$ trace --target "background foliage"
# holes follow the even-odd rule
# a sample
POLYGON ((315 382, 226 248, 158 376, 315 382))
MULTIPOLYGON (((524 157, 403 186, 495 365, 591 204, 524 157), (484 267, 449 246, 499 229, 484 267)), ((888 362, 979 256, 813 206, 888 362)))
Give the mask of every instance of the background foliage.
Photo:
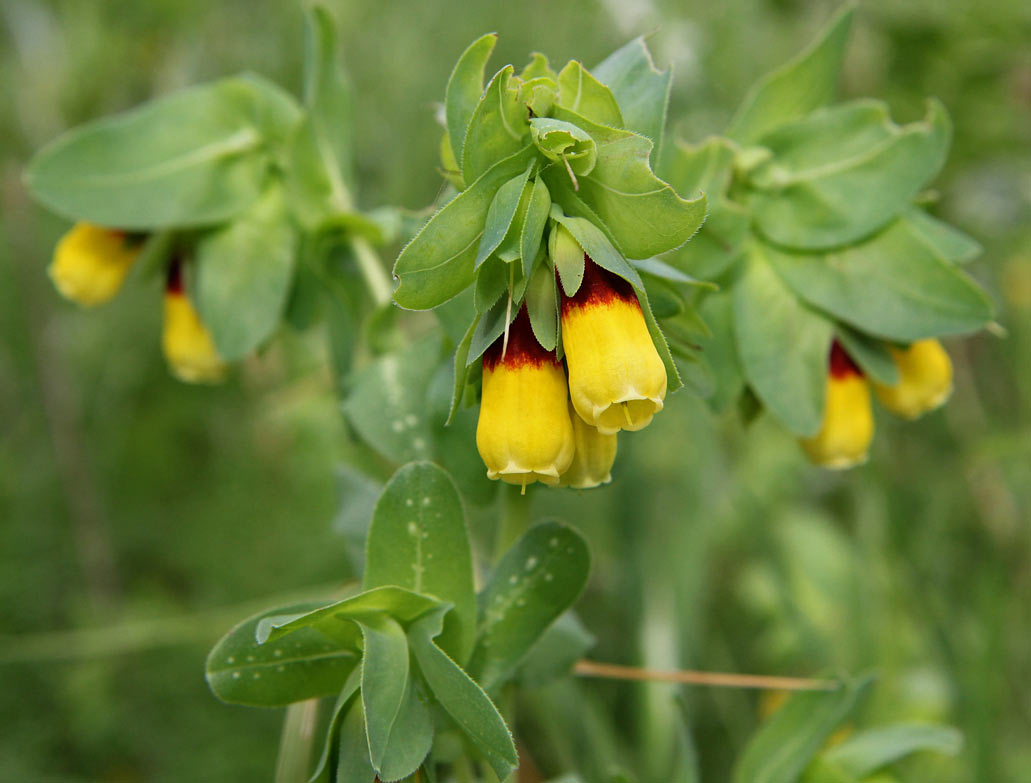
MULTIPOLYGON (((299 87, 301 15, 294 3, 6 1, 0 9, 0 605, 0 767, 11 780, 240 780, 267 776, 275 754, 279 714, 217 704, 202 680, 204 653, 225 628, 252 610, 335 588, 348 568, 337 505, 343 427, 321 338, 287 333, 221 388, 190 388, 168 378, 158 351, 158 291, 133 286, 105 310, 86 315, 56 298, 42 270, 64 224, 29 202, 19 179, 28 155, 63 129, 180 86, 252 68, 295 90, 299 87), (123 627, 116 645, 87 631, 113 622, 123 627)), ((869 466, 836 476, 806 466, 791 437, 766 418, 746 428, 731 414, 714 418, 690 392, 671 397, 663 423, 623 442, 615 484, 591 493, 541 492, 537 512, 578 521, 594 552, 593 576, 580 607, 600 659, 653 666, 799 674, 876 668, 881 676, 863 723, 927 717, 960 726, 966 743, 956 758, 926 754, 909 760, 914 779, 1017 780, 1031 763, 1031 709, 1019 685, 1031 679, 1026 597, 1031 589, 1031 421, 1031 163, 1027 142, 1031 133, 1031 12, 1015 0, 875 2, 860 6, 841 96, 883 96, 901 123, 920 118, 926 94, 941 98, 956 125, 953 149, 939 184, 942 216, 978 238, 987 251, 969 270, 994 294, 1008 340, 985 335, 951 345, 958 391, 946 409, 914 425, 883 418, 869 466)), ((361 116, 355 126, 359 206, 426 206, 441 188, 434 168, 440 135, 431 115, 457 53, 486 29, 501 33, 495 62, 522 62, 531 49, 592 64, 631 37, 652 30, 658 59, 676 66, 670 133, 694 140, 722 129, 753 78, 794 53, 833 11, 834 3, 744 0, 722 4, 533 1, 516 5, 347 2, 334 6, 361 116)), ((742 691, 689 689, 682 693, 704 779, 721 779, 759 718, 756 695, 742 691)), ((663 731, 671 687, 591 683, 592 695, 620 716, 618 742, 639 748, 657 767, 640 773, 662 780, 674 740, 663 731)), ((555 693, 539 692, 521 713, 553 716, 553 735, 568 735, 555 693)), ((473 529, 489 526, 491 510, 470 509, 473 529)))

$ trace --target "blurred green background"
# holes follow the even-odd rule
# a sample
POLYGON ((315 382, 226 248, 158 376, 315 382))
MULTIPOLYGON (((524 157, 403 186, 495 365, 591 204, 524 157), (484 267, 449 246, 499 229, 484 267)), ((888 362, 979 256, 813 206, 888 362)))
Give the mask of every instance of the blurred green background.
MULTIPOLYGON (((159 290, 137 283, 106 308, 88 314, 57 298, 44 272, 54 242, 68 226, 29 202, 19 176, 32 151, 67 128, 181 86, 250 68, 299 90, 302 8, 293 2, 170 0, 2 0, 0 24, 0 781, 235 781, 271 779, 280 712, 228 707, 215 702, 203 680, 203 658, 214 639, 247 613, 309 589, 324 593, 351 576, 343 541, 332 525, 339 506, 337 467, 348 449, 321 334, 285 334, 220 388, 189 388, 166 375, 159 349, 159 290)), ((746 428, 733 416, 717 418, 686 391, 671 399, 658 425, 623 441, 614 484, 581 496, 567 491, 537 493, 536 510, 576 522, 592 542, 596 567, 580 613, 599 640, 592 656, 617 663, 795 675, 874 668, 881 675, 861 725, 918 717, 952 723, 965 733, 964 751, 955 758, 920 756, 907 762, 905 779, 935 781, 1025 781, 1031 779, 1031 50, 1031 6, 1022 0, 871 0, 860 5, 841 94, 885 98, 899 121, 920 117, 924 96, 940 96, 955 122, 954 150, 940 179, 938 213, 982 241, 986 254, 970 270, 994 295, 1007 339, 984 335, 948 343, 956 368, 956 393, 947 408, 911 425, 882 417, 870 464, 841 475, 810 468, 788 436, 766 419, 746 428)), ((648 32, 659 63, 676 67, 670 129, 692 141, 722 129, 750 81, 799 50, 837 5, 824 0, 634 1, 489 3, 333 1, 358 105, 356 153, 361 205, 426 206, 440 191, 434 109, 456 56, 475 36, 492 29, 502 35, 493 64, 525 62, 531 49, 592 65, 631 37, 648 32)), ((755 692, 694 688, 681 691, 703 780, 720 780, 759 719, 755 692)), ((664 780, 672 687, 592 683, 591 690, 612 713, 619 744, 641 750, 643 780, 664 780)))

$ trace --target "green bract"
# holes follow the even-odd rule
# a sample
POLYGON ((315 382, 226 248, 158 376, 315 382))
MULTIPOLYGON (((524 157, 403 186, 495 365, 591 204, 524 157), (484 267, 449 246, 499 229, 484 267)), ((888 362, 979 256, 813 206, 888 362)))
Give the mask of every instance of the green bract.
POLYGON ((956 266, 979 253, 978 243, 917 207, 915 201, 943 166, 952 129, 942 104, 929 100, 925 119, 901 126, 893 122, 884 103, 867 99, 829 106, 841 65, 853 9, 847 7, 832 20, 818 40, 791 62, 756 83, 749 92, 724 137, 712 137, 696 145, 678 143, 664 172, 681 193, 701 188, 709 194, 711 211, 695 240, 666 257, 671 265, 698 277, 719 281, 731 290, 707 297, 701 310, 713 327, 713 337, 700 340, 715 372, 714 406, 724 409, 746 386, 780 422, 797 435, 814 435, 822 423, 829 348, 836 339, 864 372, 879 383, 894 384, 899 377, 887 346, 978 331, 992 320, 992 305, 978 284, 956 266))

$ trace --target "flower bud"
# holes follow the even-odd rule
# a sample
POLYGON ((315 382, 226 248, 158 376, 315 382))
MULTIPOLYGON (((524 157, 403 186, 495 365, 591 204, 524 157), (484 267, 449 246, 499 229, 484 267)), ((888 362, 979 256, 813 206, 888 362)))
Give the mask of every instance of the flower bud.
POLYGON ((943 405, 952 393, 953 370, 949 356, 939 341, 934 339, 925 339, 913 343, 906 349, 889 348, 899 372, 899 382, 893 386, 874 384, 877 397, 883 406, 897 415, 910 419, 914 419, 943 405))
POLYGON ((802 448, 813 463, 831 469, 845 469, 866 461, 874 430, 869 384, 861 371, 836 341, 832 345, 826 391, 823 422, 819 433, 815 437, 801 439, 802 448))
POLYGON ((59 240, 48 272, 55 286, 62 296, 83 306, 95 306, 106 302, 113 298, 120 289, 131 267, 142 249, 142 238, 117 230, 104 228, 80 221, 59 240))
POLYGON ((560 479, 560 485, 578 489, 592 488, 611 482, 611 470, 616 456, 618 438, 616 434, 603 434, 596 428, 583 421, 570 405, 570 418, 572 422, 575 450, 572 462, 560 479))
POLYGON ((581 418, 604 434, 613 434, 622 429, 637 431, 648 425, 656 412, 662 409, 667 386, 666 370, 650 335, 637 297, 629 283, 599 266, 586 256, 583 282, 573 297, 562 296, 561 313, 562 338, 569 375, 570 396, 574 407, 581 418))
POLYGON ((551 485, 557 484, 560 476, 570 465, 574 452, 573 429, 568 410, 568 392, 566 378, 561 363, 538 343, 532 332, 525 305, 511 326, 506 346, 504 337, 500 337, 484 354, 482 396, 476 436, 477 448, 487 468, 488 477, 523 486, 538 481, 551 485))
POLYGON ((217 383, 225 378, 226 365, 217 351, 210 333, 203 323, 183 288, 181 262, 175 259, 170 266, 164 299, 164 325, 162 339, 163 351, 170 370, 175 377, 184 382, 197 383, 217 383))

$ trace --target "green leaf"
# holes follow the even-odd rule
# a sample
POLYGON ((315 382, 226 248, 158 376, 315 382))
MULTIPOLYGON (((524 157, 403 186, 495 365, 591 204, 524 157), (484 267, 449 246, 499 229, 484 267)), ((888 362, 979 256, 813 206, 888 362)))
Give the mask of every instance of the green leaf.
POLYGON ((698 279, 687 274, 657 258, 635 260, 630 264, 638 271, 669 282, 694 286, 714 290, 718 288, 715 284, 708 281, 698 279))
POLYGON ((551 202, 550 192, 543 180, 539 177, 534 180, 520 238, 520 253, 522 260, 524 277, 530 278, 533 264, 536 259, 543 240, 543 232, 550 212, 551 202))
POLYGON ((433 638, 441 634, 445 608, 414 622, 408 632, 409 644, 419 666, 420 671, 438 702, 452 719, 486 756, 499 779, 504 780, 518 765, 518 757, 513 739, 502 717, 483 689, 475 682, 433 642, 433 638))
POLYGON ((354 621, 360 627, 364 641, 361 682, 361 696, 369 754, 373 767, 384 781, 398 780, 415 771, 429 752, 433 731, 428 712, 414 692, 409 667, 410 658, 407 638, 404 629, 394 620, 381 614, 354 621))
POLYGON ((973 332, 985 326, 992 318, 992 306, 986 295, 974 281, 954 266, 938 258, 905 221, 896 221, 884 231, 866 242, 824 255, 790 254, 770 249, 767 255, 779 275, 798 296, 862 331, 885 339, 906 342, 924 338, 973 332))
POLYGON ((638 37, 614 52, 592 70, 594 75, 611 89, 618 102, 624 122, 622 126, 653 141, 652 163, 656 163, 661 150, 666 116, 672 81, 672 68, 660 71, 656 68, 643 37, 638 37))
POLYGON ((492 254, 483 266, 479 269, 474 286, 474 307, 478 313, 488 312, 509 289, 510 274, 514 272, 511 266, 492 254))
POLYGON ((491 690, 510 676, 530 649, 554 620, 573 605, 585 585, 590 567, 590 559, 586 542, 575 530, 557 522, 545 522, 532 528, 518 540, 497 565, 481 598, 482 615, 480 635, 468 669, 486 689, 491 690))
POLYGON ((451 425, 456 412, 463 397, 469 373, 469 366, 468 357, 474 335, 476 334, 481 315, 477 314, 469 326, 464 336, 457 346, 454 359, 453 374, 452 395, 446 425, 451 425))
POLYGON ((557 83, 558 76, 550 67, 547 56, 539 52, 533 52, 531 55, 531 61, 523 68, 518 77, 524 81, 539 78, 548 78, 557 83))
POLYGON ((300 630, 287 641, 264 645, 256 642, 256 630, 260 622, 269 618, 308 612, 319 607, 318 603, 310 602, 262 612, 245 620, 227 633, 211 650, 205 663, 205 675, 209 686, 216 697, 225 702, 255 706, 283 706, 297 701, 330 695, 340 690, 358 662, 358 652, 335 647, 326 636, 312 628, 300 630))
MULTIPOLYGON (((866 147, 864 153, 845 159, 833 157, 836 140, 833 122, 827 137, 827 148, 817 144, 802 148, 794 155, 798 168, 783 167, 777 159, 768 164, 774 169, 760 168, 762 190, 755 193, 752 202, 756 226, 764 235, 780 245, 803 249, 823 249, 840 246, 869 235, 903 212, 917 193, 938 171, 944 161, 951 133, 949 120, 940 102, 930 101, 927 119, 903 127, 884 125, 877 132, 859 127, 854 133, 856 150, 883 130, 888 134, 880 143, 866 147), (814 162, 811 167, 805 159, 811 148, 814 162)), ((832 112, 819 115, 812 122, 836 115, 832 112)))
MULTIPOLYGON (((928 750, 953 755, 958 753, 962 745, 962 734, 953 727, 915 722, 894 724, 861 731, 849 737, 842 743, 825 751, 816 762, 820 768, 828 771, 832 770, 848 780, 860 780, 881 768, 916 752, 928 750)), ((819 779, 812 774, 816 769, 811 769, 804 779, 813 783, 819 779)))
POLYGON ((624 127, 623 117, 615 97, 609 87, 599 81, 578 62, 570 60, 558 75, 557 81, 559 89, 558 104, 599 124, 617 128, 624 127))
POLYGON ((473 332, 466 361, 467 366, 471 365, 479 359, 483 354, 502 334, 506 326, 514 320, 518 314, 518 307, 513 306, 509 309, 507 299, 498 302, 486 313, 480 318, 473 332))
POLYGON ((29 164, 24 177, 28 190, 42 203, 65 217, 128 230, 146 230, 211 225, 231 218, 249 207, 260 196, 269 168, 268 137, 282 133, 284 123, 296 118, 297 108, 275 88, 257 78, 235 77, 173 93, 121 114, 93 121, 70 131, 44 147, 29 164))
POLYGON ((776 127, 804 116, 830 101, 834 94, 842 63, 855 6, 847 4, 828 24, 813 43, 795 58, 764 77, 751 87, 731 123, 726 135, 742 144, 755 143, 763 134, 776 127))
MULTIPOLYGON (((314 772, 309 779, 309 783, 329 783, 334 767, 339 767, 342 726, 345 722, 345 717, 352 706, 352 700, 360 686, 360 667, 356 667, 349 676, 343 688, 338 695, 333 707, 327 728, 322 751, 314 772)), ((373 772, 370 765, 369 772, 373 772)))
MULTIPOLYGON (((552 228, 549 239, 549 254, 562 285, 562 289, 567 297, 573 297, 579 289, 585 273, 585 250, 563 223, 559 223, 552 228)), ((599 235, 602 233, 586 221, 582 221, 599 235)), ((611 247, 605 239, 605 246, 611 247)), ((616 253, 613 248, 611 252, 616 253)))
POLYGON ((712 202, 714 196, 720 196, 726 193, 732 177, 736 145, 728 139, 716 136, 710 136, 695 146, 683 141, 677 141, 674 151, 664 169, 664 173, 671 185, 680 193, 692 193, 700 190, 706 192, 712 202))
POLYGON ((486 89, 470 120, 463 147, 461 161, 463 177, 466 182, 473 182, 498 162, 519 152, 526 145, 529 128, 527 107, 519 100, 518 89, 510 84, 513 74, 513 66, 507 65, 495 75, 486 89))
POLYGON ((883 341, 870 337, 843 324, 837 324, 835 331, 836 337, 848 354, 865 373, 878 383, 890 386, 898 385, 899 379, 898 368, 886 345, 883 341))
POLYGON ((445 112, 449 139, 456 161, 461 161, 463 156, 463 146, 471 119, 484 91, 483 83, 486 64, 497 42, 497 33, 490 33, 474 41, 460 57, 449 79, 445 94, 445 112))
POLYGON ((346 621, 384 613, 402 623, 408 623, 440 605, 437 600, 397 586, 384 586, 369 590, 351 597, 296 616, 275 618, 268 614, 254 627, 254 638, 261 644, 275 642, 287 635, 297 633, 303 629, 311 628, 321 631, 341 647, 350 647, 357 651, 359 644, 359 635, 352 623, 346 621))
POLYGON ((728 290, 706 296, 699 305, 699 314, 710 331, 710 335, 699 334, 693 338, 699 343, 713 373, 714 389, 708 400, 710 406, 716 413, 724 413, 739 398, 744 387, 744 376, 736 348, 733 327, 733 294, 728 290))
POLYGON ((607 231, 616 246, 627 258, 645 258, 666 252, 682 245, 695 233, 704 220, 706 212, 706 198, 702 194, 691 200, 682 199, 671 186, 655 176, 648 163, 653 142, 640 135, 595 124, 565 109, 556 108, 556 117, 577 125, 590 133, 597 143, 598 151, 597 163, 590 174, 579 179, 579 190, 574 190, 564 169, 552 164, 543 171, 553 199, 558 201, 566 213, 594 220, 607 231))
POLYGON ((554 270, 547 262, 539 264, 527 286, 525 301, 532 330, 537 340, 546 351, 554 351, 558 342, 558 325, 559 321, 558 296, 554 270))
POLYGON ((386 486, 375 508, 367 542, 364 589, 391 584, 407 588, 417 593, 431 595, 454 606, 445 619, 444 631, 438 643, 451 657, 460 662, 465 661, 471 652, 476 632, 476 606, 470 545, 461 499, 450 477, 444 470, 429 462, 407 464, 397 471, 386 486))
POLYGON ((515 217, 533 165, 532 161, 523 173, 509 180, 498 189, 487 212, 482 236, 474 264, 474 269, 478 269, 483 263, 502 243, 515 217))
POLYGON ((535 148, 529 144, 515 154, 494 164, 486 173, 436 213, 402 251, 394 265, 394 274, 400 281, 393 298, 400 306, 409 309, 430 309, 447 301, 471 284, 478 243, 484 230, 484 222, 492 200, 503 183, 524 171, 535 154, 535 148))
POLYGON ((438 337, 431 335, 401 351, 385 355, 368 366, 355 376, 353 386, 343 405, 343 412, 361 438, 390 460, 399 463, 425 458, 433 453, 433 435, 426 409, 426 389, 441 356, 438 337))
POLYGON ((734 329, 738 353, 746 380, 767 409, 790 430, 798 435, 811 436, 819 430, 822 422, 829 352, 833 329, 831 322, 801 302, 776 274, 771 265, 772 250, 762 245, 753 244, 742 275, 733 288, 734 329))
POLYGON ((976 240, 950 225, 932 216, 923 210, 913 206, 900 219, 908 222, 913 233, 925 243, 940 258, 951 263, 964 264, 977 258, 984 250, 976 240))
POLYGON ((563 163, 563 168, 567 164, 576 176, 585 176, 593 170, 597 157, 597 146, 594 140, 589 134, 572 123, 548 117, 536 117, 530 120, 531 137, 538 150, 549 160, 563 163))
POLYGON ((200 317, 211 333, 219 354, 228 361, 240 359, 262 344, 278 327, 290 292, 297 252, 297 234, 287 215, 281 187, 267 187, 265 194, 245 212, 229 223, 201 237, 196 246, 197 267, 196 300, 200 317))
POLYGON ((720 196, 710 201, 710 210, 705 222, 695 236, 685 245, 667 256, 668 260, 679 268, 699 278, 706 280, 716 280, 727 274, 741 258, 750 232, 751 214, 748 209, 720 196))
POLYGON ((364 713, 361 699, 356 699, 350 706, 340 727, 335 783, 374 783, 377 776, 371 762, 368 742, 366 737, 364 713))
POLYGON ((845 680, 837 690, 800 692, 793 694, 786 704, 769 719, 747 743, 736 764, 733 779, 734 783, 795 783, 802 771, 830 735, 855 709, 859 700, 868 688, 872 677, 845 680))

